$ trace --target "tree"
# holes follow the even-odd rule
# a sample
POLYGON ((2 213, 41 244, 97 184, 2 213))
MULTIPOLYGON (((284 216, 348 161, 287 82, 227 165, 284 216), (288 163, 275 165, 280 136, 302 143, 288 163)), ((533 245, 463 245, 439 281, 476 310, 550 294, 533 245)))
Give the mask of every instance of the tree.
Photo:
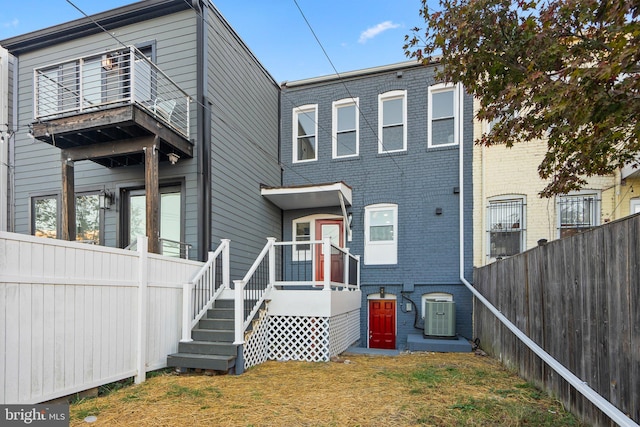
POLYGON ((407 56, 427 63, 437 61, 437 79, 462 85, 481 102, 476 117, 495 123, 491 131, 475 142, 486 145, 505 144, 510 147, 516 142, 538 139, 547 140, 548 150, 538 170, 541 177, 551 181, 541 193, 542 197, 565 193, 585 185, 587 176, 609 174, 628 163, 638 164, 640 126, 638 120, 640 116, 640 24, 638 20, 640 5, 637 1, 557 0, 538 1, 474 0, 440 0, 440 9, 432 12, 426 0, 422 0, 420 15, 425 21, 426 29, 415 28, 405 38, 404 50, 407 56))

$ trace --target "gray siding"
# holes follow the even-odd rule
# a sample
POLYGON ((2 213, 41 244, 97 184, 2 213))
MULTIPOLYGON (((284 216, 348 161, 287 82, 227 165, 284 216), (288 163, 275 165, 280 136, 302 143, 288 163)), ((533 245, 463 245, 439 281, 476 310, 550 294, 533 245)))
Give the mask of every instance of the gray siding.
POLYGON ((219 238, 231 238, 231 256, 236 264, 232 271, 232 279, 241 279, 266 243, 266 237, 281 237, 281 211, 260 196, 260 185, 278 186, 282 182, 278 157, 279 145, 279 88, 244 44, 232 30, 222 16, 214 9, 208 14, 208 91, 211 104, 212 141, 211 150, 212 210, 212 237, 214 245, 219 238))
MULTIPOLYGON (((413 312, 403 313, 401 291, 419 305, 421 294, 433 292, 451 292, 457 304, 457 333, 472 339, 471 314, 471 296, 459 279, 459 212, 460 194, 454 194, 454 187, 459 187, 459 147, 427 148, 428 87, 434 83, 432 69, 425 67, 406 67, 400 79, 394 71, 335 81, 321 82, 283 89, 281 115, 282 161, 285 166, 283 185, 294 185, 343 181, 353 188, 352 223, 353 241, 347 244, 354 254, 364 255, 364 215, 366 206, 378 203, 394 203, 398 205, 398 265, 362 265, 361 278, 363 287, 362 334, 361 344, 367 346, 367 295, 378 293, 380 285, 398 298, 397 347, 403 349, 408 333, 420 333, 413 328, 413 312), (378 154, 378 94, 393 90, 407 89, 407 152, 378 154), (332 102, 353 96, 359 98, 360 120, 360 152, 357 158, 332 159, 331 129, 332 119, 332 102), (318 104, 318 161, 292 164, 292 108, 305 104, 318 104), (443 213, 435 215, 436 208, 441 208, 443 213)), ((465 273, 470 280, 472 272, 472 190, 471 169, 473 136, 472 131, 472 98, 466 95, 464 109, 465 273)), ((319 212, 306 210, 284 212, 285 239, 291 238, 291 223, 293 219, 319 212)), ((337 206, 331 213, 341 214, 337 206)))
MULTIPOLYGON (((23 54, 19 56, 17 114, 20 131, 16 136, 15 165, 15 232, 30 234, 30 201, 32 196, 60 194, 61 189, 60 150, 47 144, 29 139, 26 126, 33 121, 33 69, 49 64, 121 47, 115 39, 103 32, 23 54)), ((113 32, 120 41, 126 45, 155 44, 157 65, 191 96, 195 97, 196 50, 195 15, 192 11, 185 11, 118 28, 113 32)), ((118 193, 119 188, 144 185, 144 170, 142 166, 108 169, 87 160, 75 164, 75 183, 77 192, 105 189, 118 193)), ((196 159, 183 159, 174 166, 162 162, 160 166, 160 183, 175 182, 184 184, 185 240, 196 247, 198 230, 195 226, 196 209, 190 209, 196 202, 196 159)), ((118 235, 119 229, 120 199, 105 213, 105 245, 110 246, 120 246, 118 235)), ((193 113, 191 113, 191 132, 195 134, 197 124, 193 113)))

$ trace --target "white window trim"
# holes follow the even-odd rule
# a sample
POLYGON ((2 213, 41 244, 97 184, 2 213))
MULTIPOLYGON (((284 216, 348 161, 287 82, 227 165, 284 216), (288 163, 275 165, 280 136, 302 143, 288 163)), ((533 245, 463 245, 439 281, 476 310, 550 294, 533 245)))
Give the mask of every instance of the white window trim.
POLYGON ((293 136, 293 151, 293 163, 301 163, 317 161, 319 148, 318 133, 318 104, 308 104, 293 108, 292 132, 293 136), (315 155, 313 159, 298 160, 298 115, 311 112, 312 110, 315 114, 314 136, 315 140, 315 155))
POLYGON ((460 119, 460 109, 458 91, 458 86, 453 84, 444 84, 439 84, 433 85, 428 88, 428 148, 438 148, 442 147, 455 146, 459 145, 460 137, 459 121, 460 119), (453 107, 454 129, 454 142, 452 143, 433 145, 432 136, 432 132, 433 128, 432 123, 433 119, 432 115, 433 111, 432 105, 433 105, 433 93, 447 92, 445 91, 453 91, 453 107))
POLYGON ((397 264, 398 242, 398 204, 381 203, 365 206, 364 231, 364 265, 393 265, 397 264), (370 241, 370 236, 369 225, 370 221, 369 217, 372 212, 390 210, 394 211, 393 226, 393 241, 370 241), (374 253, 378 250, 386 248, 384 258, 374 253), (380 261, 378 257, 385 260, 380 261))
POLYGON ((590 227, 595 227, 601 225, 601 217, 602 213, 601 208, 601 190, 585 189, 583 190, 573 191, 561 196, 557 196, 555 204, 556 208, 556 235, 559 239, 561 235, 561 216, 560 201, 563 197, 582 196, 593 196, 594 200, 593 213, 593 223, 590 227))
POLYGON ((491 234, 490 223, 491 219, 490 208, 491 203, 511 201, 516 201, 520 200, 522 203, 521 224, 520 228, 521 232, 520 253, 524 252, 526 250, 527 216, 527 200, 525 195, 517 194, 511 194, 507 195, 503 195, 494 197, 487 199, 486 210, 485 230, 486 236, 486 247, 485 256, 490 261, 495 261, 496 258, 491 257, 491 245, 490 232, 491 234))
MULTIPOLYGON (((291 235, 291 239, 293 242, 297 242, 296 225, 299 223, 303 223, 307 222, 310 223, 310 229, 309 233, 310 241, 316 240, 315 231, 315 224, 316 220, 333 219, 343 219, 343 217, 339 215, 329 214, 313 214, 302 217, 293 219, 292 222, 291 235)), ((293 246, 292 255, 292 261, 296 262, 299 261, 312 261, 312 256, 311 252, 313 245, 309 244, 310 246, 308 250, 299 252, 295 250, 295 245, 293 246), (300 259, 299 255, 304 254, 304 258, 300 259)), ((306 244, 309 242, 303 241, 299 244, 306 244)), ((314 268, 315 266, 315 259, 314 261, 314 268)))
POLYGON ((332 105, 332 156, 334 159, 339 158, 344 158, 359 157, 359 98, 346 98, 336 101, 334 101, 332 105), (349 155, 338 155, 337 139, 338 131, 337 124, 338 126, 338 109, 341 107, 350 106, 351 105, 355 106, 355 131, 356 139, 355 154, 349 155))
POLYGON ((390 91, 378 95, 378 153, 380 154, 387 153, 402 152, 407 150, 407 118, 408 114, 407 109, 407 90, 396 90, 390 91), (383 140, 383 101, 402 98, 403 118, 402 116, 403 136, 403 148, 395 150, 385 150, 383 140))

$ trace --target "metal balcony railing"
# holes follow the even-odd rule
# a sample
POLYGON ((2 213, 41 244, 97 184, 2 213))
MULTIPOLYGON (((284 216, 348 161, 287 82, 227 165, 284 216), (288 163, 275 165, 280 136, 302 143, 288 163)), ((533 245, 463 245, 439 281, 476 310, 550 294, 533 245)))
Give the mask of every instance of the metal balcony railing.
POLYGON ((97 111, 108 107, 135 103, 185 137, 189 139, 189 96, 139 50, 133 46, 70 60, 34 69, 34 111, 36 120, 48 120, 78 114, 97 111))

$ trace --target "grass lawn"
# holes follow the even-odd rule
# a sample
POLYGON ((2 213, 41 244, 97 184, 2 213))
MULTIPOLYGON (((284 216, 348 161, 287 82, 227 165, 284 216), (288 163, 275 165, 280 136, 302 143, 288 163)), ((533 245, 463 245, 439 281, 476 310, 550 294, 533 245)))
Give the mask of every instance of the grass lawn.
POLYGON ((469 353, 414 353, 394 356, 343 355, 338 362, 318 363, 271 361, 250 369, 241 376, 225 375, 218 376, 162 374, 154 376, 142 384, 126 386, 100 397, 77 401, 71 405, 71 426, 345 426, 584 426, 575 417, 565 411, 559 403, 506 369, 493 359, 469 353), (87 416, 95 416, 95 423, 85 422, 87 416))

